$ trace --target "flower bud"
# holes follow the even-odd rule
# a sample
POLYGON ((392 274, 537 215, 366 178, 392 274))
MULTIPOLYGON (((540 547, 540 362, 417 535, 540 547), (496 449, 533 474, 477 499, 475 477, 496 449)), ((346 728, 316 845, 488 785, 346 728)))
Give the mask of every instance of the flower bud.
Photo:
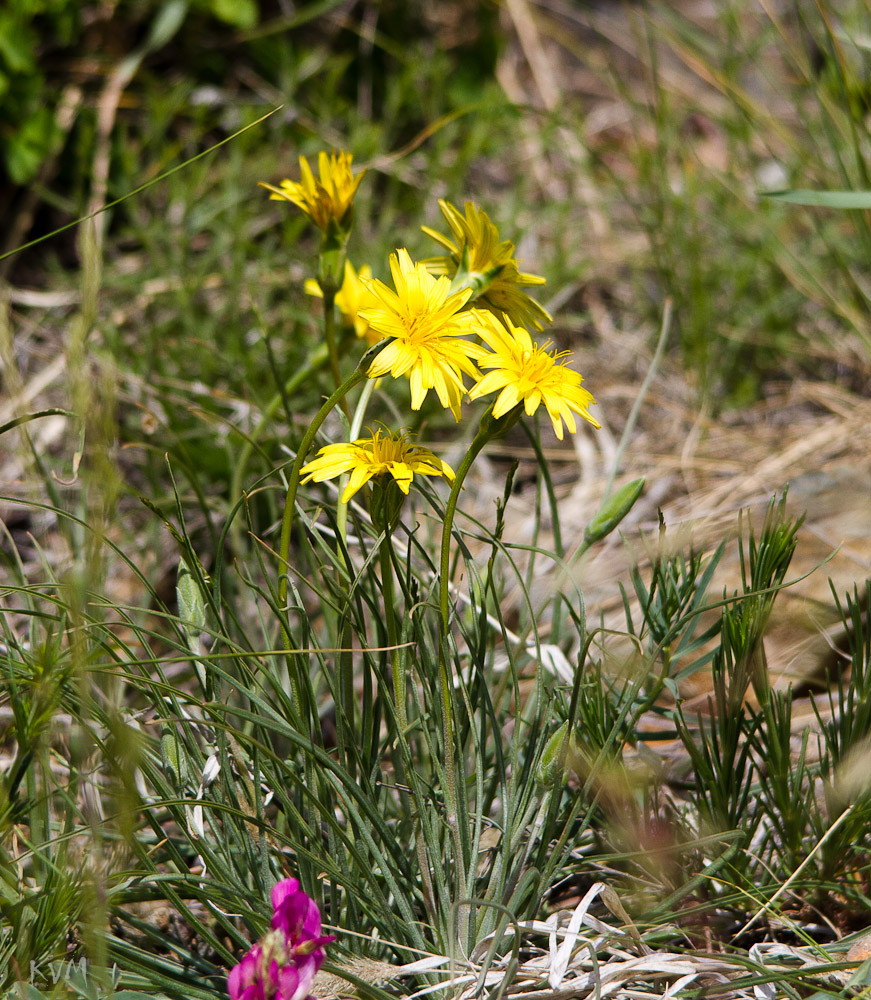
POLYGON ((639 478, 625 485, 612 496, 606 499, 598 512, 589 523, 585 531, 584 542, 588 546, 604 538, 614 530, 630 511, 643 490, 646 480, 639 478))
POLYGON ((381 474, 374 477, 371 481, 371 493, 369 503, 369 511, 374 527, 379 531, 392 532, 398 525, 402 507, 405 500, 405 495, 399 487, 395 479, 390 474, 381 474))

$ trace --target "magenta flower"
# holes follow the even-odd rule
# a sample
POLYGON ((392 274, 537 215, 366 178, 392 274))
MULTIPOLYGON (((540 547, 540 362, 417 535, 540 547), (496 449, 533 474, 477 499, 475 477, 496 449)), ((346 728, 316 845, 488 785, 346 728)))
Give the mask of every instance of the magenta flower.
POLYGON ((231 971, 228 980, 228 990, 232 1000, 316 1000, 310 994, 314 979, 325 958, 324 946, 336 938, 321 934, 321 917, 316 903, 302 890, 297 879, 289 878, 276 883, 272 892, 273 915, 270 930, 242 959, 231 971))

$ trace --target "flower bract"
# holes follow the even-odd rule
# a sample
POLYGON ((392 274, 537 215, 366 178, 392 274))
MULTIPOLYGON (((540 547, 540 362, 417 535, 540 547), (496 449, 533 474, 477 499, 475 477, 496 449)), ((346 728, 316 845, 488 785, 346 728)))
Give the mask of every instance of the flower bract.
POLYGON ((414 475, 441 476, 453 481, 454 472, 448 465, 424 447, 410 443, 404 433, 393 434, 377 429, 367 437, 352 442, 330 444, 321 449, 315 459, 302 468, 301 472, 305 477, 302 482, 321 482, 350 472, 350 479, 340 500, 345 503, 372 478, 378 476, 390 476, 404 494, 408 494, 414 475))
POLYGON ((556 352, 550 343, 541 346, 533 342, 527 330, 516 326, 506 317, 501 321, 489 313, 481 313, 480 335, 493 352, 477 362, 486 372, 468 394, 472 399, 499 392, 493 408, 493 416, 497 419, 522 403, 527 415, 531 415, 544 403, 558 439, 563 440, 563 422, 573 434, 576 430, 575 413, 596 427, 601 427, 587 408, 596 401, 581 384, 583 380, 580 374, 564 363, 570 352, 556 352))
POLYGON ((231 971, 228 980, 228 990, 231 1000, 315 1000, 310 996, 315 977, 325 960, 324 946, 334 940, 333 936, 321 935, 321 919, 317 904, 301 889, 297 879, 289 878, 278 882, 272 892, 273 914, 270 931, 254 945, 231 971))
POLYGON ((449 202, 440 199, 439 205, 454 239, 422 226, 423 231, 447 251, 447 256, 431 258, 424 262, 432 273, 462 278, 464 270, 467 281, 480 290, 474 302, 475 306, 506 314, 516 323, 541 328, 552 320, 546 310, 523 290, 523 286, 544 285, 545 278, 520 271, 514 255, 515 245, 507 240, 500 240, 498 231, 485 212, 467 200, 464 214, 449 202))
POLYGON ((263 182, 259 185, 270 191, 270 200, 288 201, 298 206, 325 233, 333 222, 340 228, 347 231, 350 212, 357 189, 365 171, 354 176, 351 170, 352 154, 343 151, 329 154, 321 152, 318 159, 319 179, 315 178, 305 157, 300 157, 301 181, 282 180, 279 187, 263 182))
MULTIPOLYGON (((360 310, 370 308, 378 301, 369 290, 368 283, 371 278, 371 268, 367 265, 363 265, 358 273, 350 262, 345 261, 343 282, 335 297, 335 303, 342 315, 344 322, 353 327, 358 338, 365 338, 372 346, 382 338, 372 331, 368 323, 360 314, 360 310)), ((304 286, 306 293, 318 297, 323 297, 323 291, 315 279, 307 279, 304 286)))
POLYGON ((374 359, 368 371, 369 378, 376 378, 389 373, 395 377, 409 376, 412 409, 419 409, 429 390, 434 389, 441 403, 459 420, 461 398, 465 393, 463 373, 475 378, 479 374, 472 360, 487 353, 481 346, 463 338, 476 331, 478 321, 471 311, 461 311, 473 293, 468 289, 452 294, 448 277, 434 277, 422 263, 413 263, 406 249, 398 249, 389 260, 395 291, 376 279, 367 285, 378 303, 360 312, 376 334, 383 338, 395 338, 374 359))

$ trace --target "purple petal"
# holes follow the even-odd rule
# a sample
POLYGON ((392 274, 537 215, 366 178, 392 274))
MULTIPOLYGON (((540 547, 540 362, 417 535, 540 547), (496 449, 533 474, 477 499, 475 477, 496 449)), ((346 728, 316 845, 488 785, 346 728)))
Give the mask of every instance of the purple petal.
POLYGON ((228 991, 232 1000, 259 1000, 263 995, 262 986, 258 979, 258 964, 261 950, 259 945, 254 945, 236 966, 231 971, 228 978, 228 991))
POLYGON ((272 928, 282 930, 292 945, 321 936, 321 922, 320 913, 316 903, 300 888, 296 879, 286 879, 276 885, 273 891, 273 900, 274 912, 271 923, 272 928))
POLYGON ((241 970, 241 963, 233 968, 229 973, 227 986, 229 995, 232 1000, 240 1000, 243 989, 241 970))
POLYGON ((273 909, 279 910, 287 897, 296 895, 300 890, 300 884, 297 879, 290 877, 276 883, 272 890, 271 896, 273 909))
POLYGON ((273 915, 271 923, 272 931, 251 948, 228 976, 228 990, 231 1000, 315 1000, 310 993, 317 973, 325 959, 324 946, 335 940, 334 935, 321 935, 321 916, 317 905, 301 888, 298 879, 288 878, 277 883, 272 890, 273 915))
POLYGON ((335 936, 329 935, 310 939, 299 944, 294 950, 294 961, 299 965, 314 963, 315 971, 319 970, 325 960, 325 954, 324 945, 328 944, 335 940, 335 936))
POLYGON ((287 965, 281 971, 278 986, 277 1000, 306 1000, 312 988, 316 970, 312 962, 302 966, 287 965))
POLYGON ((315 938, 321 936, 321 917, 319 909, 316 903, 306 896, 308 905, 306 914, 303 921, 301 931, 301 935, 304 939, 311 938, 315 938))

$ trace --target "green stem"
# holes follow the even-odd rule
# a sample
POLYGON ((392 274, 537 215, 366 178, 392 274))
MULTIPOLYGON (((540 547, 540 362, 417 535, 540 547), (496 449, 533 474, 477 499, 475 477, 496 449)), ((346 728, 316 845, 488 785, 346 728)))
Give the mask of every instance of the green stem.
MULTIPOLYGON (((356 709, 349 614, 349 606, 345 606, 339 618, 339 636, 337 660, 342 704, 342 719, 337 719, 338 729, 338 748, 352 777, 356 777, 356 763, 352 754, 347 751, 347 742, 344 736, 346 727, 353 739, 356 709)), ((345 559, 347 532, 348 503, 341 498, 351 476, 347 473, 339 478, 339 498, 337 506, 337 555, 340 560, 345 559)), ((357 405, 349 434, 349 439, 352 443, 359 436, 361 424, 375 385, 374 380, 367 380, 357 405)), ((345 565, 349 582, 354 579, 349 561, 345 565)), ((342 570, 337 568, 337 582, 341 588, 342 570)))
POLYGON ((407 731, 406 690, 404 672, 398 647, 399 641, 396 624, 394 586, 390 531, 388 527, 383 534, 380 545, 380 559, 382 590, 384 600, 385 622, 390 653, 396 716, 400 744, 404 745, 407 731))
POLYGON ((333 393, 326 401, 318 412, 302 439, 290 474, 281 531, 278 556, 279 564, 278 592, 279 608, 282 613, 281 626, 286 648, 290 649, 290 633, 284 616, 287 600, 290 543, 296 497, 302 466, 318 431, 329 413, 344 399, 348 392, 364 379, 372 362, 379 352, 391 342, 391 338, 386 338, 367 351, 352 374, 333 393))
MULTIPOLYGON (((440 598, 439 675, 442 706, 445 765, 446 818, 453 837, 459 894, 466 894, 466 859, 463 852, 458 813, 456 764, 454 752, 454 734, 448 642, 450 619, 449 585, 452 527, 460 491, 473 462, 488 441, 509 426, 515 411, 496 422, 492 419, 492 407, 482 418, 478 432, 457 471, 445 510, 441 544, 439 588, 440 598)), ((517 416, 520 408, 516 406, 517 416)))
MULTIPOLYGON (((564 553, 561 531, 559 508, 549 467, 542 449, 537 425, 535 433, 524 421, 521 426, 535 453, 537 462, 545 488, 550 508, 553 538, 553 551, 562 565, 564 553)), ((562 612, 562 603, 559 592, 555 588, 554 593, 555 600, 552 617, 550 636, 553 642, 558 642, 561 634, 562 612)), ((530 566, 534 565, 531 557, 530 566)), ((541 616, 537 614, 536 621, 541 616)))
MULTIPOLYGON (((323 293, 325 338, 328 351, 330 367, 334 385, 338 388, 342 385, 338 357, 335 330, 335 289, 324 281, 323 293)), ((350 422, 350 412, 343 396, 340 401, 345 416, 350 422)))
MULTIPOLYGON (((356 766, 352 755, 345 753, 346 749, 344 735, 345 724, 353 735, 356 702, 355 697, 353 667, 351 652, 351 631, 347 607, 340 617, 341 625, 339 631, 341 638, 339 643, 340 651, 337 656, 343 703, 344 722, 339 725, 338 735, 340 744, 339 750, 346 760, 346 765, 352 777, 356 774, 356 766)), ((346 551, 348 503, 341 498, 351 476, 347 473, 340 477, 336 520, 337 526, 337 557, 342 560, 346 551)), ((358 437, 367 406, 375 386, 375 380, 367 380, 361 392, 349 433, 349 440, 353 443, 358 437)), ((346 566, 349 581, 354 580, 349 561, 346 566)), ((337 573, 340 586, 342 576, 341 569, 337 573)))
MULTIPOLYGON (((617 472, 621 465, 622 457, 631 437, 643 403, 661 362, 669 335, 673 308, 672 297, 667 297, 664 304, 660 333, 650 367, 636 396, 615 454, 610 474, 606 485, 603 501, 610 496, 617 472)), ((579 549, 571 558, 570 563, 574 563, 583 552, 579 549)))
MULTIPOLYGON (((376 384, 376 380, 368 380, 362 391, 354 414, 349 433, 349 441, 353 442, 359 437, 363 419, 376 384)), ((344 502, 341 498, 347 485, 350 475, 346 473, 339 480, 339 499, 337 507, 337 532, 342 542, 346 543, 347 531, 348 502, 344 502)))
POLYGON ((497 265, 484 272, 478 272, 471 269, 469 246, 465 244, 463 248, 457 271, 452 281, 449 291, 449 296, 468 289, 473 293, 469 299, 473 300, 481 294, 505 268, 505 264, 497 265))
POLYGON ((301 472, 307 454, 321 425, 329 414, 351 389, 365 377, 365 370, 358 367, 345 382, 335 390, 318 412, 302 439, 290 475, 280 538, 279 553, 278 602, 280 616, 280 625, 284 647, 286 651, 286 661, 290 686, 291 701, 301 725, 305 717, 302 702, 302 687, 298 657, 292 653, 292 642, 287 615, 287 598, 289 586, 289 555, 296 495, 298 490, 301 472))
POLYGON ((260 420, 249 436, 244 439, 241 445, 237 462, 234 468, 229 497, 234 501, 242 496, 242 484, 251 454, 262 432, 272 421, 283 400, 305 382, 329 360, 326 345, 320 345, 311 355, 307 364, 286 382, 281 390, 274 395, 263 410, 260 420))
POLYGON ((411 814, 419 869, 421 874, 424 899, 427 912, 434 918, 436 911, 436 900, 430 870, 431 865, 426 850, 426 838, 423 831, 421 819, 421 797, 418 782, 413 775, 414 763, 407 739, 408 727, 406 695, 405 658, 399 648, 399 636, 396 627, 394 577, 391 534, 388 526, 384 532, 380 545, 380 563, 386 627, 391 660, 391 671, 393 684, 398 751, 394 766, 399 781, 408 787, 408 792, 400 793, 411 814))
MULTIPOLYGON (((441 543, 440 566, 440 609, 443 633, 447 635, 449 623, 449 586, 452 527, 459 495, 465 478, 472 464, 487 442, 494 436, 492 426, 488 424, 480 429, 472 442, 457 471, 445 509, 441 543)), ((486 422, 482 419, 482 426, 486 422)))

